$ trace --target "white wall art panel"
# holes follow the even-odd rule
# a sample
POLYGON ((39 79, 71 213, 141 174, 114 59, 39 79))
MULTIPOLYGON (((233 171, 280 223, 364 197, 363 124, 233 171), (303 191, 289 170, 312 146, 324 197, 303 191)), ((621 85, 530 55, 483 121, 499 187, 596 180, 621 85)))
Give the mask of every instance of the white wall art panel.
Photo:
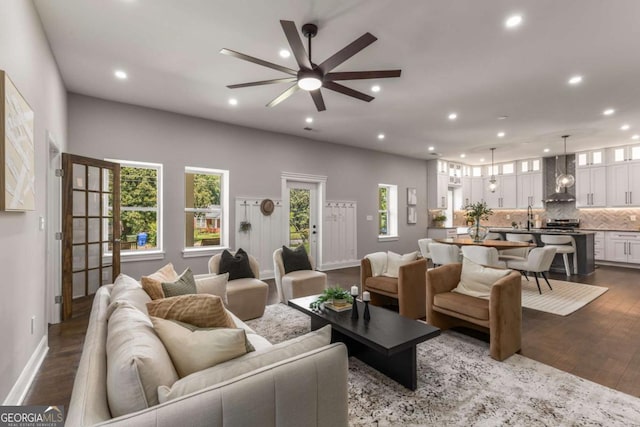
POLYGON ((327 270, 346 267, 350 266, 359 265, 359 260, 357 257, 357 203, 352 201, 328 201, 324 203, 323 220, 323 264, 320 269, 327 270))

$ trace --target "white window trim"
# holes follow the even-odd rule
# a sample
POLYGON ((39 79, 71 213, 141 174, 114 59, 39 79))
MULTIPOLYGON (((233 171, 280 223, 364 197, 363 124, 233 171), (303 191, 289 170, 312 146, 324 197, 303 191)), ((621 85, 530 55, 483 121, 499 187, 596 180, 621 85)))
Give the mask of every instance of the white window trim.
MULTIPOLYGON (((387 203, 388 211, 388 228, 389 226, 388 234, 382 235, 378 234, 378 241, 394 241, 399 239, 398 232, 398 189, 397 185, 389 184, 379 183, 377 187, 377 204, 379 207, 379 191, 382 186, 388 188, 388 199, 387 203)), ((379 218, 380 211, 378 208, 377 213, 379 218)), ((378 223, 377 227, 379 227, 379 219, 378 223)))
MULTIPOLYGON (((107 161, 120 164, 120 166, 154 168, 158 170, 158 179, 157 183, 158 201, 156 223, 156 241, 157 247, 153 249, 129 251, 120 251, 121 262, 125 262, 142 261, 164 259, 163 232, 163 164, 157 163, 146 162, 116 159, 104 159, 107 161)), ((112 258, 112 252, 105 252, 103 258, 108 260, 112 258)))
MULTIPOLYGON (((186 173, 191 173, 215 175, 222 175, 221 192, 222 222, 221 236, 222 234, 220 245, 216 246, 198 247, 185 247, 186 235, 183 235, 183 258, 211 256, 225 249, 229 249, 229 235, 230 231, 229 222, 229 214, 230 210, 229 199, 229 171, 220 169, 206 168, 186 166, 184 170, 183 180, 186 173)), ((187 210, 186 205, 182 210, 187 210)))

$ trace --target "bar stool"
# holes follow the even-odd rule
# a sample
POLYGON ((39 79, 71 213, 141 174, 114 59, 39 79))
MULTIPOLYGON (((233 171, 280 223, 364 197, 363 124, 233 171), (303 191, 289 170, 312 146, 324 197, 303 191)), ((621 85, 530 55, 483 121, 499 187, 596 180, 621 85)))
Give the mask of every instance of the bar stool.
MULTIPOLYGON (((500 252, 500 260, 504 261, 515 260, 521 261, 526 259, 531 249, 532 248, 527 247, 523 248, 505 249, 500 252)), ((506 233, 506 241, 521 242, 526 242, 535 243, 535 239, 532 234, 524 233, 506 233)))
POLYGON ((555 235, 543 234, 541 237, 541 241, 547 246, 551 246, 557 249, 556 253, 563 255, 564 264, 567 277, 571 275, 570 265, 568 259, 568 254, 573 254, 573 271, 576 275, 578 271, 577 260, 577 253, 575 240, 572 236, 562 235, 555 235))

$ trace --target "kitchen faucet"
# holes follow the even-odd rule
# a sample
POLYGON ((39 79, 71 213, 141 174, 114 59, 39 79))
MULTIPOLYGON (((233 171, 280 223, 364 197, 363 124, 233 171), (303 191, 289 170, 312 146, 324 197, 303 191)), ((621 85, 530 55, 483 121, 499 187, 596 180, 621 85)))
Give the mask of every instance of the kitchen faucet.
POLYGON ((531 229, 531 225, 533 221, 533 210, 531 205, 528 205, 527 210, 527 230, 530 231, 531 229))

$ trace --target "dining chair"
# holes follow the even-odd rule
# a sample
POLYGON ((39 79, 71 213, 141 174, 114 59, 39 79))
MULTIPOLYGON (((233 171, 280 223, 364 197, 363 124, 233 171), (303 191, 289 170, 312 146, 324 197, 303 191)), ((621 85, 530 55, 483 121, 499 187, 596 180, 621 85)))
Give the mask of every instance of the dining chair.
MULTIPOLYGON (((529 247, 522 248, 504 249, 500 251, 500 260, 504 261, 513 260, 525 260, 531 248, 529 247)), ((535 238, 532 234, 524 233, 507 233, 505 237, 507 241, 518 242, 525 242, 534 243, 536 242, 535 238)))
POLYGON ((543 234, 541 237, 541 241, 547 246, 551 246, 557 249, 557 253, 562 254, 563 258, 566 275, 571 277, 571 271, 568 258, 568 254, 573 254, 573 273, 578 274, 577 257, 577 253, 575 240, 572 236, 562 235, 555 235, 543 234))
POLYGON ((433 242, 429 244, 429 250, 431 254, 431 258, 434 266, 443 265, 460 262, 460 250, 458 246, 451 244, 446 244, 433 242))
POLYGON ((426 259, 427 261, 431 259, 431 254, 429 248, 429 244, 433 243, 433 239, 429 238, 418 239, 418 246, 421 253, 422 257, 426 259))
POLYGON ((515 259, 507 261, 507 267, 511 269, 518 270, 522 272, 529 272, 534 274, 539 293, 542 294, 537 273, 540 273, 551 290, 553 290, 547 278, 546 273, 549 269, 556 253, 556 248, 552 246, 545 246, 531 250, 525 260, 517 260, 515 259))
POLYGON ((464 246, 462 249, 462 256, 478 264, 494 267, 506 267, 506 262, 499 260, 499 253, 496 248, 480 246, 464 246))

